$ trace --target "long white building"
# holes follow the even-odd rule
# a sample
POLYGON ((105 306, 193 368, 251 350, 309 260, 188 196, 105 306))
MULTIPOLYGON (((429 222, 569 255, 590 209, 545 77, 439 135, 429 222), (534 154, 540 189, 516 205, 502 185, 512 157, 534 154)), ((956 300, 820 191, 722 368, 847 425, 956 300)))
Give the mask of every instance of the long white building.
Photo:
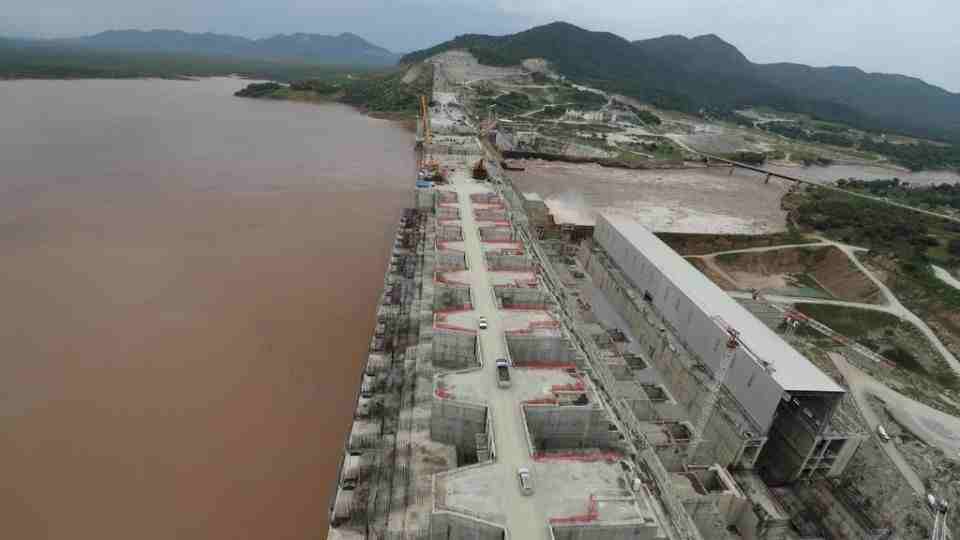
MULTIPOLYGON (((696 406, 706 398, 703 393, 691 394, 688 380, 680 381, 678 372, 694 366, 706 366, 710 373, 716 374, 723 363, 729 328, 738 330, 740 343, 724 381, 725 388, 736 402, 740 413, 748 418, 737 427, 745 443, 734 460, 738 466, 751 466, 756 463, 782 469, 785 482, 817 470, 831 476, 839 473, 860 442, 860 436, 852 436, 834 420, 836 411, 846 391, 827 375, 651 232, 631 219, 613 215, 603 215, 598 218, 593 240, 634 290, 615 292, 633 302, 613 302, 632 325, 636 334, 645 337, 643 343, 667 386, 681 402, 689 395, 688 408, 693 418, 701 413, 696 406), (748 433, 750 424, 760 433, 748 433)), ((714 425, 713 432, 703 437, 716 440, 724 437, 714 425)))

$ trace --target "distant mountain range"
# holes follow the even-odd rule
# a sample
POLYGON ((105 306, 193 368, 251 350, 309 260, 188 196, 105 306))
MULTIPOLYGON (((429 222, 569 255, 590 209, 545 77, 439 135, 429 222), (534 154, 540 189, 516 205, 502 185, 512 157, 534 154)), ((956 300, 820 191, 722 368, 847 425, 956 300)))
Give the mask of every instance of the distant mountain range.
POLYGON ((270 60, 285 60, 323 64, 378 66, 396 65, 400 55, 373 44, 354 34, 344 33, 337 35, 303 34, 277 35, 261 39, 251 39, 229 35, 209 33, 190 33, 172 30, 112 30, 89 36, 68 39, 48 40, 43 42, 65 46, 115 52, 153 52, 270 60))
POLYGON ((690 38, 674 35, 632 42, 611 33, 589 31, 567 23, 558 22, 506 36, 464 35, 431 48, 405 55, 400 63, 412 63, 450 49, 468 49, 483 63, 494 65, 515 65, 528 58, 545 58, 558 71, 567 76, 601 88, 646 100, 664 107, 694 112, 704 109, 725 112, 744 106, 770 106, 877 131, 892 131, 923 137, 960 142, 960 95, 907 76, 864 72, 856 67, 814 67, 790 63, 758 64, 750 62, 737 48, 713 34, 690 38))

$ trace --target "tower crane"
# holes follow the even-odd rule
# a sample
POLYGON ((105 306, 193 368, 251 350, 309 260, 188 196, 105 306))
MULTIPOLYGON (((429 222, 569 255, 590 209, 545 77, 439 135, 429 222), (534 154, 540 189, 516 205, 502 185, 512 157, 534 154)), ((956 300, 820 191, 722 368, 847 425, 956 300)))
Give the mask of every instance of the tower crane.
POLYGON ((716 408, 724 382, 731 367, 737 351, 741 343, 739 338, 740 332, 720 318, 715 316, 714 321, 727 332, 727 339, 723 350, 720 364, 715 372, 700 414, 695 427, 694 436, 700 440, 704 440, 704 431, 716 408))

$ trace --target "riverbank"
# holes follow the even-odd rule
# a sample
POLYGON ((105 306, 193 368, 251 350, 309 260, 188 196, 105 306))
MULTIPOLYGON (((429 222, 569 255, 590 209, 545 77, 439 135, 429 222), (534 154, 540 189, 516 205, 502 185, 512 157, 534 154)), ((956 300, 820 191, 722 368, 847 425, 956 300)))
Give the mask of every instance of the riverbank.
POLYGON ((329 93, 319 93, 314 91, 299 89, 274 82, 255 82, 234 93, 235 97, 254 99, 278 101, 284 101, 322 105, 340 104, 348 106, 361 113, 375 119, 391 121, 410 132, 416 132, 416 116, 406 112, 384 111, 372 111, 365 104, 350 103, 345 90, 337 89, 329 93))
POLYGON ((237 95, 259 99, 296 100, 322 103, 335 102, 353 106, 375 118, 398 121, 407 129, 415 129, 415 123, 419 110, 421 97, 432 92, 432 71, 424 70, 411 74, 403 70, 394 70, 387 72, 368 73, 361 75, 343 74, 317 79, 308 79, 293 81, 288 85, 273 83, 249 85, 239 91, 237 95))
POLYGON ((221 56, 206 56, 202 54, 163 52, 113 51, 67 46, 55 43, 11 40, 0 38, 0 80, 37 79, 47 80, 56 79, 126 79, 149 78, 174 79, 196 77, 230 76, 237 73, 254 79, 287 81, 327 77, 332 73, 369 73, 378 69, 370 67, 323 64, 302 60, 275 60, 221 56))

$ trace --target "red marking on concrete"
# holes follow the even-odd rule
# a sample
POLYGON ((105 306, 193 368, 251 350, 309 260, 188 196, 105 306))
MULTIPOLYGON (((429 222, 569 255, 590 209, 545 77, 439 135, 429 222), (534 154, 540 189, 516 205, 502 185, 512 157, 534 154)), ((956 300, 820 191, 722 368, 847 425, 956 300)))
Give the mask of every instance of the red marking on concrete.
POLYGON ((534 363, 530 362, 514 362, 513 367, 525 369, 539 369, 562 370, 567 370, 576 369, 576 365, 568 362, 538 362, 534 363))
POLYGON ((599 517, 598 504, 594 495, 591 495, 588 502, 587 512, 584 514, 566 517, 550 518, 550 524, 566 524, 589 523, 596 521, 599 517))
POLYGON ((481 242, 485 244, 517 244, 516 240, 512 239, 493 240, 489 239, 482 239, 481 242))
POLYGON ((435 314, 441 314, 448 315, 446 314, 466 312, 472 311, 473 308, 471 304, 467 304, 453 308, 445 308, 433 310, 435 314))
POLYGON ((523 403, 527 405, 539 405, 544 404, 555 405, 559 404, 557 398, 553 397, 544 397, 542 398, 536 398, 524 401, 523 403))
POLYGON ((437 283, 459 286, 465 287, 469 287, 469 283, 453 280, 446 277, 445 272, 436 272, 433 280, 437 283))
POLYGON ((625 456, 617 452, 609 451, 593 451, 588 453, 565 452, 536 452, 533 457, 536 462, 584 462, 588 463, 604 461, 610 463, 616 462, 625 456))
POLYGON ((552 321, 534 321, 529 323, 527 328, 514 330, 505 331, 504 334, 515 335, 523 335, 530 334, 539 329, 554 329, 560 326, 559 322, 551 320, 552 321))
POLYGON ((551 388, 551 392, 584 392, 586 389, 584 382, 580 380, 575 383, 571 384, 559 385, 553 385, 551 388))
POLYGON ((459 240, 448 241, 446 240, 439 240, 439 238, 436 242, 437 250, 440 251, 451 251, 459 253, 464 253, 463 250, 453 248, 448 245, 453 242, 462 242, 459 240))

